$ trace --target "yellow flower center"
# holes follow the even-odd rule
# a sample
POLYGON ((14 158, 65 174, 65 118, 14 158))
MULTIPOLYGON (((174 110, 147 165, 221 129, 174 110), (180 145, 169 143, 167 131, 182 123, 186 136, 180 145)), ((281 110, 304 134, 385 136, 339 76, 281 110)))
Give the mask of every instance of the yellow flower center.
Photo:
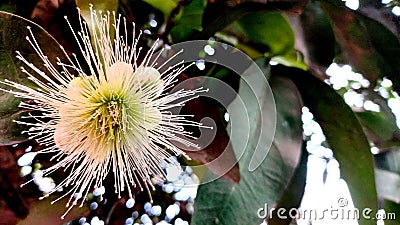
POLYGON ((163 82, 159 73, 156 69, 149 67, 140 67, 134 72, 132 65, 122 62, 116 62, 105 71, 105 74, 100 74, 99 78, 92 76, 83 75, 72 80, 66 88, 62 90, 65 94, 68 100, 59 106, 59 114, 60 118, 55 131, 55 141, 58 147, 63 148, 71 143, 70 138, 79 134, 82 140, 86 139, 91 142, 110 141, 115 140, 120 141, 129 138, 132 140, 139 140, 144 133, 154 129, 161 123, 162 115, 157 107, 155 100, 160 96, 163 90, 163 82))

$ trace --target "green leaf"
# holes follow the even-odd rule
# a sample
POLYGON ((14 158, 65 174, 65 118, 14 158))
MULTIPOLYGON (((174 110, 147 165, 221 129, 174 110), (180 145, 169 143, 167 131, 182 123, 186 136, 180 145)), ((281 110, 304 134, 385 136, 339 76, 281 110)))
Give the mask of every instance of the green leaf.
POLYGON ((212 36, 217 32, 222 30, 226 27, 239 19, 245 15, 250 13, 257 12, 261 10, 264 10, 263 4, 258 4, 244 3, 236 6, 227 10, 210 22, 206 24, 204 24, 204 28, 202 32, 197 36, 196 35, 195 39, 207 39, 212 36))
POLYGON ((172 39, 175 43, 184 41, 189 39, 196 34, 202 31, 202 19, 205 6, 206 2, 202 0, 194 0, 188 5, 183 7, 181 14, 174 18, 175 26, 171 29, 170 34, 172 39))
POLYGON ((365 90, 363 92, 366 100, 371 101, 376 104, 380 106, 380 111, 378 112, 369 111, 359 112, 356 113, 357 116, 364 128, 368 139, 373 142, 375 146, 382 150, 386 149, 390 147, 395 146, 400 144, 399 135, 400 135, 400 131, 396 123, 396 118, 391 109, 388 105, 388 101, 377 93, 371 90, 365 90))
MULTIPOLYGON (((336 45, 335 38, 330 22, 325 14, 320 7, 318 2, 310 1, 303 10, 302 15, 290 14, 285 15, 293 30, 296 38, 295 48, 303 55, 305 63, 308 65, 308 68, 322 77, 326 76, 323 71, 332 63, 335 56, 335 49, 336 45)), ((285 63, 280 63, 284 65, 292 67, 303 68, 298 66, 285 63)))
POLYGON ((400 58, 400 42, 398 38, 388 29, 383 25, 376 21, 360 14, 356 14, 358 18, 366 28, 366 32, 370 35, 369 36, 374 48, 379 54, 383 59, 380 65, 381 71, 380 76, 382 77, 386 76, 393 81, 393 86, 396 91, 400 91, 400 76, 399 78, 400 70, 399 64, 400 58))
POLYGON ((304 36, 304 44, 307 49, 306 52, 306 57, 308 62, 312 62, 318 64, 316 65, 328 66, 331 64, 335 56, 335 39, 331 24, 330 24, 326 14, 322 10, 317 2, 310 2, 304 10, 300 17, 301 24, 301 28, 303 32, 304 36))
POLYGON ((380 139, 383 141, 388 141, 392 139, 394 134, 397 130, 396 122, 392 120, 392 118, 387 117, 387 116, 384 112, 380 111, 380 112, 365 111, 363 112, 357 112, 356 114, 359 119, 361 123, 371 134, 380 139))
POLYGON ((233 45, 247 54, 254 59, 256 59, 264 56, 269 58, 273 57, 275 61, 282 63, 289 66, 295 66, 299 68, 306 69, 308 65, 304 64, 302 56, 293 49, 294 45, 294 34, 285 18, 278 12, 266 10, 259 10, 252 13, 242 12, 240 11, 241 7, 238 6, 236 11, 239 20, 230 24, 223 30, 215 34, 215 36, 233 45))
POLYGON ((283 216, 286 216, 286 219, 280 215, 278 217, 276 209, 274 210, 267 220, 269 225, 287 225, 291 224, 292 220, 291 215, 289 215, 290 210, 294 208, 299 208, 302 200, 305 188, 306 182, 307 170, 308 154, 306 150, 306 145, 303 144, 303 149, 300 161, 298 167, 297 167, 289 184, 282 195, 282 198, 279 200, 274 208, 278 209, 281 208, 285 208, 286 210, 283 214, 283 216))
POLYGON ((241 39, 243 36, 243 34, 239 34, 238 31, 237 33, 238 27, 236 23, 227 27, 224 31, 218 32, 215 35, 217 38, 233 45, 237 48, 246 53, 250 58, 255 59, 259 59, 263 57, 264 55, 262 52, 255 48, 246 44, 247 40, 241 39))
MULTIPOLYGON (((253 2, 245 1, 238 4, 233 7, 226 10, 220 10, 218 16, 209 16, 213 19, 204 19, 203 30, 199 35, 192 38, 195 39, 207 39, 212 36, 217 32, 222 30, 229 25, 243 17, 247 15, 262 11, 276 12, 279 11, 291 11, 295 5, 287 2, 277 1, 263 1, 263 3, 257 2, 253 2)), ((208 16, 210 12, 206 12, 208 16)), ((212 6, 209 7, 212 8, 212 6)))
MULTIPOLYGON (((347 183, 356 208, 361 209, 369 207, 376 211, 377 205, 377 198, 374 175, 374 164, 369 144, 361 127, 355 115, 351 109, 344 101, 341 96, 326 84, 308 72, 293 68, 289 68, 281 66, 274 66, 272 69, 272 75, 275 72, 289 76, 296 84, 303 98, 305 104, 315 116, 316 121, 320 124, 330 146, 334 153, 335 158, 339 161, 342 176, 347 183)), ((361 217, 360 224, 374 224, 376 221, 367 220, 361 217)))
POLYGON ((272 56, 279 55, 283 55, 289 52, 294 46, 294 35, 292 30, 290 26, 286 20, 281 13, 277 12, 265 11, 262 11, 244 15, 238 22, 239 25, 248 38, 254 45, 258 46, 259 51, 266 53, 272 56))
POLYGON ((302 57, 301 54, 294 49, 293 49, 284 55, 281 55, 273 57, 271 60, 272 60, 286 66, 299 68, 300 69, 306 70, 308 66, 304 62, 302 57))
MULTIPOLYGON (((8 79, 32 87, 34 86, 33 82, 27 79, 27 75, 21 72, 20 67, 26 65, 16 58, 16 51, 20 51, 22 55, 26 57, 28 61, 32 63, 45 72, 49 72, 43 65, 43 61, 38 57, 36 53, 25 38, 29 34, 27 26, 31 27, 36 39, 43 51, 55 65, 56 61, 56 57, 65 58, 64 53, 60 50, 59 45, 47 32, 34 23, 15 15, 3 12, 0 12, 0 80, 8 79)), ((0 90, 0 99, 2 103, 0 106, 0 145, 7 145, 24 141, 27 139, 27 136, 20 134, 21 130, 25 128, 11 121, 17 119, 19 119, 23 112, 17 107, 22 100, 0 90)), ((0 85, 0 88, 7 89, 11 89, 8 86, 0 85)), ((36 72, 28 70, 32 73, 36 72)))
MULTIPOLYGON (((259 208, 264 208, 266 204, 272 206, 280 200, 291 179, 298 164, 301 152, 302 136, 300 115, 302 107, 300 97, 293 83, 287 79, 278 77, 272 79, 272 88, 276 103, 276 109, 278 113, 276 134, 271 147, 269 148, 275 125, 274 110, 274 101, 268 88, 261 81, 253 80, 257 86, 251 86, 252 90, 244 81, 240 82, 239 96, 230 104, 231 109, 242 100, 245 105, 250 123, 248 129, 242 111, 229 111, 231 120, 234 124, 232 128, 237 126, 243 128, 232 131, 231 138, 235 153, 239 158, 241 181, 237 184, 232 184, 220 179, 204 184, 199 187, 195 205, 195 210, 192 220, 192 224, 227 224, 259 224, 263 220, 256 215, 259 208), (268 155, 256 149, 269 150, 268 155), (261 102, 257 102, 253 90, 255 95, 261 97, 261 102), (249 137, 249 143, 244 143, 245 137, 249 137), (245 146, 245 152, 239 151, 245 146), (259 163, 258 167, 254 168, 259 163)), ((213 179, 214 175, 207 173, 206 178, 213 179)))
POLYGON ((143 1, 149 4, 156 9, 160 10, 164 15, 165 18, 169 18, 168 17, 171 13, 171 11, 177 7, 179 1, 177 0, 161 0, 163 1, 157 0, 145 0, 143 1))

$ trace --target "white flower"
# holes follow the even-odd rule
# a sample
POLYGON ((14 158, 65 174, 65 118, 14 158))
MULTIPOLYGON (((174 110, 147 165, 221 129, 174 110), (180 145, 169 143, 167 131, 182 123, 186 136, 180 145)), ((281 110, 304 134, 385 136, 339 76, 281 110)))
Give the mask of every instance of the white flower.
MULTIPOLYGON (((188 146, 197 146, 186 139, 191 134, 184 130, 184 126, 202 126, 201 124, 187 120, 186 116, 174 115, 169 110, 182 105, 204 89, 182 90, 172 93, 166 92, 173 86, 177 76, 185 69, 183 62, 168 68, 161 75, 159 70, 167 64, 158 66, 156 61, 160 54, 153 56, 158 44, 153 45, 141 63, 136 62, 141 49, 137 47, 138 37, 133 33, 133 44, 128 46, 126 35, 122 36, 119 29, 121 21, 120 17, 116 18, 115 13, 100 14, 91 9, 93 30, 98 30, 93 35, 93 47, 90 38, 86 23, 81 21, 82 30, 74 35, 77 41, 81 40, 80 48, 90 70, 88 75, 75 58, 68 58, 69 62, 58 62, 58 70, 42 52, 32 33, 28 40, 42 59, 50 74, 46 74, 30 63, 19 53, 17 57, 37 73, 32 74, 25 69, 22 69, 38 87, 32 88, 7 80, 0 83, 12 86, 14 90, 3 90, 30 101, 21 102, 20 107, 37 112, 24 117, 31 120, 16 121, 29 127, 27 134, 46 147, 38 153, 53 153, 57 163, 44 171, 44 176, 62 167, 72 173, 48 193, 50 194, 61 188, 67 188, 67 192, 60 198, 71 195, 67 205, 68 209, 64 215, 81 199, 81 207, 89 191, 103 186, 102 182, 111 170, 115 178, 115 190, 120 198, 121 191, 127 190, 132 199, 131 189, 137 185, 142 189, 154 188, 151 179, 156 178, 165 179, 165 175, 160 165, 166 162, 179 168, 179 164, 171 157, 168 151, 176 155, 185 154, 172 143, 179 142, 188 146), (115 39, 111 41, 109 28, 110 22, 114 28, 115 39)), ((123 20, 123 26, 127 31, 127 23, 123 20)))

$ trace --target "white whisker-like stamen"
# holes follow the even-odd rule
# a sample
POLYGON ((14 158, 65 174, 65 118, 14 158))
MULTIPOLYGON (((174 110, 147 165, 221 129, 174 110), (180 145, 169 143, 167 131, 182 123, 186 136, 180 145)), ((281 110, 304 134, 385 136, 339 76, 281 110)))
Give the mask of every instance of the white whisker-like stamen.
POLYGON ((137 61, 142 50, 138 43, 141 32, 135 38, 135 31, 131 32, 133 44, 128 43, 126 19, 114 13, 96 13, 91 7, 91 23, 87 24, 79 18, 81 31, 75 32, 67 18, 66 19, 83 57, 84 61, 79 62, 77 55, 68 56, 64 48, 60 47, 68 62, 63 62, 56 57, 56 68, 43 53, 30 28, 30 35, 27 39, 43 62, 48 74, 42 71, 23 57, 18 51, 16 56, 32 70, 36 73, 34 75, 22 68, 29 79, 36 84, 36 88, 22 85, 8 80, 0 81, 0 83, 12 87, 13 90, 0 89, 21 98, 29 100, 20 104, 23 109, 33 111, 16 123, 30 127, 25 132, 32 138, 46 146, 37 153, 51 153, 57 163, 43 171, 43 175, 47 175, 59 169, 71 172, 65 179, 43 197, 53 193, 63 187, 68 191, 53 202, 70 195, 64 216, 76 205, 82 206, 88 194, 93 188, 103 186, 103 182, 108 173, 113 172, 115 191, 120 198, 123 191, 127 191, 129 198, 133 197, 133 188, 137 187, 150 193, 154 188, 151 178, 162 178, 167 176, 160 165, 167 163, 180 168, 179 162, 169 159, 172 154, 186 156, 184 152, 172 143, 177 142, 190 147, 199 147, 189 140, 194 138, 184 127, 210 128, 199 123, 188 120, 191 115, 176 115, 168 111, 174 108, 181 107, 206 89, 180 90, 173 93, 167 92, 176 83, 178 75, 187 68, 182 62, 169 66, 170 61, 177 56, 172 56, 158 67, 157 61, 161 55, 162 51, 153 56, 160 44, 157 40, 146 54, 142 62, 137 61), (94 32, 91 40, 88 27, 94 32), (111 39, 111 32, 116 36, 111 39), (159 71, 167 66, 164 72, 159 71), (89 70, 85 74, 84 67, 89 70))

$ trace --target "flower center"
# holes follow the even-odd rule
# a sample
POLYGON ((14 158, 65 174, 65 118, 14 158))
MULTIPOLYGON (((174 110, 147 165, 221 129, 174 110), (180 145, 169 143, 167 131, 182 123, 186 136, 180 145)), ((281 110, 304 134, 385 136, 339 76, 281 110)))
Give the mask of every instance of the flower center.
POLYGON ((123 129, 123 115, 124 107, 122 101, 110 100, 112 101, 107 101, 102 104, 95 112, 93 116, 92 123, 97 124, 100 128, 102 134, 109 135, 113 140, 115 137, 115 132, 121 129, 123 129))
POLYGON ((59 106, 59 112, 60 118, 55 131, 55 140, 58 147, 67 147, 68 137, 79 135, 84 139, 90 139, 91 142, 100 142, 99 138, 109 140, 120 140, 130 138, 137 141, 142 136, 144 132, 155 129, 161 122, 162 116, 157 106, 156 101, 163 90, 163 85, 160 74, 153 68, 139 68, 134 72, 132 66, 126 63, 121 62, 117 62, 107 69, 105 75, 100 75, 99 78, 84 75, 74 79, 69 83, 68 87, 63 90, 68 100, 59 106))

